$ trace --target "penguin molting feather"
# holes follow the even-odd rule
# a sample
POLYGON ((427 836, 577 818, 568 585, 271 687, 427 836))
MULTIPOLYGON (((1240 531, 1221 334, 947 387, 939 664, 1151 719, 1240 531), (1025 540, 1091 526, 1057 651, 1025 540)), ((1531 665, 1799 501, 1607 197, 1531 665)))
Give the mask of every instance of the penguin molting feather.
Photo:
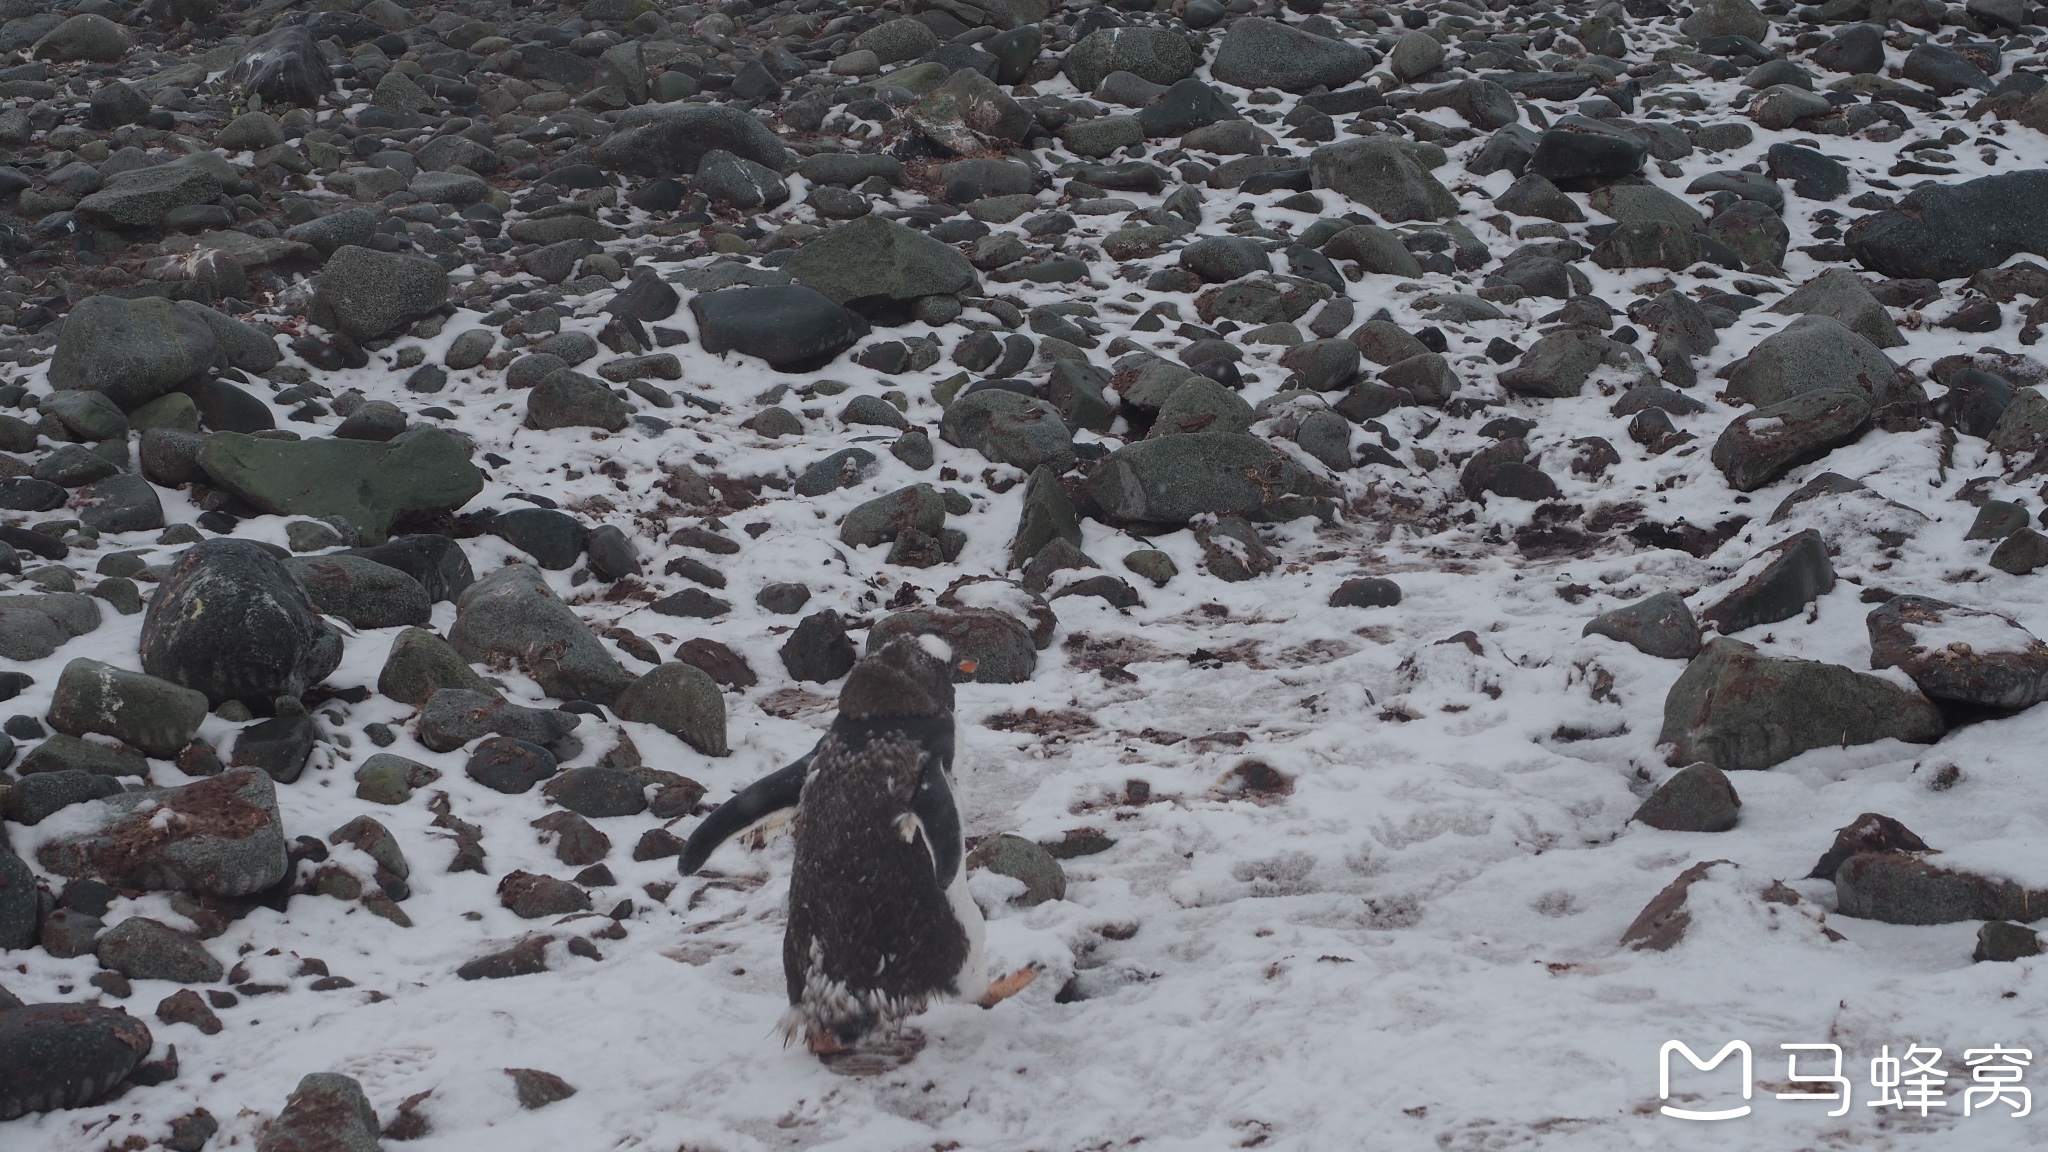
POLYGON ((962 826, 950 783, 955 740, 951 651, 935 637, 900 638, 855 666, 841 692, 839 715, 809 755, 746 788, 700 823, 686 845, 680 870, 693 874, 724 840, 794 805, 794 852, 783 955, 790 1010, 781 1021, 786 1042, 802 1033, 810 1050, 823 1055, 843 1051, 873 1031, 888 1030, 937 999, 971 999, 990 1007, 1029 984, 1037 970, 1026 968, 991 985, 982 959, 983 919, 966 890, 962 826))

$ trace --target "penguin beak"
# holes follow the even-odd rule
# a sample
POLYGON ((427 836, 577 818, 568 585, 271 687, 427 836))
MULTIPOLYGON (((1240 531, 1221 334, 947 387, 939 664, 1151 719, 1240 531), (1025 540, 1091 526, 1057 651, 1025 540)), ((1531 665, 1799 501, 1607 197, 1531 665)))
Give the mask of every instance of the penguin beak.
POLYGON ((978 661, 970 658, 957 661, 954 666, 959 673, 970 676, 978 669, 978 661))

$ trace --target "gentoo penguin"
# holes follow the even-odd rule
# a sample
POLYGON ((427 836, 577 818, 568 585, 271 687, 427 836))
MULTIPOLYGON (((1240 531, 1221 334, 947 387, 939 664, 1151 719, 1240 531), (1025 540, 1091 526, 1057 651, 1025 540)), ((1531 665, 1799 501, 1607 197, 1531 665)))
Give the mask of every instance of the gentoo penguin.
POLYGON ((707 817, 690 836, 680 864, 684 875, 695 873, 724 839, 794 806, 794 854, 783 956, 790 1010, 781 1021, 786 1043, 802 1033, 810 1050, 823 1056, 846 1050, 870 1032, 888 1029, 938 999, 967 999, 990 1006, 1024 988, 1038 973, 1031 967, 991 984, 983 968, 983 918, 967 892, 961 820, 952 796, 951 771, 955 740, 950 654, 943 642, 929 636, 900 638, 855 666, 841 692, 839 715, 810 754, 748 787, 707 817))

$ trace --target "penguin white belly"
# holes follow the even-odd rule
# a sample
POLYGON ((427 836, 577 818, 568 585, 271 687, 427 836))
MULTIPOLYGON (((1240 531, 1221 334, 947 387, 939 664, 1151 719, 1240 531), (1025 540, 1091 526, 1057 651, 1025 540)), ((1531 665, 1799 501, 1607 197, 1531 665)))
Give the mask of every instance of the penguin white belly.
POLYGON ((955 980, 956 998, 971 1002, 980 1000, 988 990, 989 982, 986 969, 984 948, 985 926, 981 913, 968 891, 965 858, 945 892, 949 905, 967 936, 968 951, 955 980))

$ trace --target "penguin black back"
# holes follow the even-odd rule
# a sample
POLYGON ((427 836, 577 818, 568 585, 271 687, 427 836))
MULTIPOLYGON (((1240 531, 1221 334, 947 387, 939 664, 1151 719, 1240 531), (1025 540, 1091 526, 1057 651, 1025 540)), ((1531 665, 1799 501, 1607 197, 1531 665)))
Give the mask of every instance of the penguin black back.
POLYGON ((825 1032, 844 1044, 893 1019, 919 1011, 935 996, 955 995, 975 944, 947 893, 960 874, 960 823, 947 778, 954 749, 951 668, 916 641, 905 637, 856 665, 841 693, 841 713, 812 756, 797 820, 784 958, 791 1012, 787 1027, 810 1034, 814 1048, 825 1032))

